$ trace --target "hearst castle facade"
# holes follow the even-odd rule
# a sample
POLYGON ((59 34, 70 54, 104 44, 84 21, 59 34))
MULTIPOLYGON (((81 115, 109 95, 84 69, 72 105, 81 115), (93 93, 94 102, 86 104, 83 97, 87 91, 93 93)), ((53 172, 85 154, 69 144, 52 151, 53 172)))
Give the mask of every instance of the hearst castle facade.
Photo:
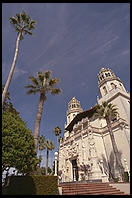
MULTIPOLYGON (((115 157, 113 150, 111 141, 108 129, 105 120, 96 118, 93 116, 95 111, 96 105, 85 111, 81 107, 80 103, 74 96, 68 104, 68 110, 66 115, 67 121, 65 125, 64 138, 60 142, 58 159, 59 163, 58 169, 61 173, 61 182, 67 182, 87 180, 88 181, 98 180, 104 182, 110 181, 110 175, 114 178, 118 178, 118 170, 115 157)), ((98 74, 98 89, 99 87, 100 98, 97 98, 97 103, 101 105, 103 101, 107 101, 110 103, 117 105, 119 115, 116 120, 114 120, 112 124, 112 128, 119 153, 120 158, 125 171, 130 171, 130 94, 126 90, 121 80, 114 73, 111 69, 102 68, 98 74)))

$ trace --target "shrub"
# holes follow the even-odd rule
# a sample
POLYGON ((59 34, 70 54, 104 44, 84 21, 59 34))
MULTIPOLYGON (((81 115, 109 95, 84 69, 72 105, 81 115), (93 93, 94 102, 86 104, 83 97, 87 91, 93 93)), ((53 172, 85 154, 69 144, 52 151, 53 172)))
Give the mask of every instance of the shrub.
POLYGON ((124 182, 129 182, 129 177, 128 172, 124 172, 124 182))
POLYGON ((113 179, 116 184, 119 180, 119 178, 113 178, 113 179))
POLYGON ((58 177, 56 176, 45 176, 36 175, 32 176, 11 176, 10 179, 10 184, 4 191, 3 189, 3 194, 10 195, 58 195, 58 177))

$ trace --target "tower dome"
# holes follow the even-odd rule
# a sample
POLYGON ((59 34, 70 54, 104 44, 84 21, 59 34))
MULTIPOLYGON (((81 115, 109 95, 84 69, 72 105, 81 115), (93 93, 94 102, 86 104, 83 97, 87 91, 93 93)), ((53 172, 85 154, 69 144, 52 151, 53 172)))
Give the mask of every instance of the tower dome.
POLYGON ((82 107, 81 109, 80 101, 78 101, 74 96, 72 99, 68 104, 67 119, 67 124, 69 124, 77 114, 83 111, 82 107))
POLYGON ((126 92, 125 88, 122 82, 119 77, 117 77, 111 69, 102 67, 100 71, 97 76, 98 76, 98 83, 99 91, 102 97, 103 97, 109 93, 111 93, 112 90, 117 88, 118 89, 122 90, 122 91, 126 92))
MULTIPOLYGON (((112 79, 116 79, 114 78, 118 79, 117 78, 112 70, 108 68, 103 68, 103 66, 98 74, 98 83, 100 87, 103 83, 106 83, 104 82, 112 79)), ((119 77, 118 80, 120 80, 119 77)))

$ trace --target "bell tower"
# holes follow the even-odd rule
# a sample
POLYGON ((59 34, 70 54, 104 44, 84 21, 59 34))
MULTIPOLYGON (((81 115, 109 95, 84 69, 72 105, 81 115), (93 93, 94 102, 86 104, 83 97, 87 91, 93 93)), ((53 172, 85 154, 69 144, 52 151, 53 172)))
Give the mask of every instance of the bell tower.
POLYGON ((98 85, 100 96, 101 97, 97 99, 98 104, 102 104, 103 101, 106 101, 116 105, 118 108, 119 116, 124 119, 130 124, 130 95, 126 90, 122 82, 119 77, 117 77, 111 69, 107 68, 101 68, 100 72, 98 74, 98 85))
POLYGON ((79 101, 74 97, 72 99, 68 104, 67 119, 67 124, 65 125, 68 125, 74 118, 77 114, 83 111, 83 109, 82 109, 79 101))
POLYGON ((107 68, 109 69, 105 68, 102 68, 98 74, 98 84, 99 90, 101 97, 103 97, 111 92, 112 90, 117 88, 119 91, 119 89, 125 93, 127 93, 125 88, 121 80, 119 79, 121 78, 116 77, 114 73, 111 69, 107 68))

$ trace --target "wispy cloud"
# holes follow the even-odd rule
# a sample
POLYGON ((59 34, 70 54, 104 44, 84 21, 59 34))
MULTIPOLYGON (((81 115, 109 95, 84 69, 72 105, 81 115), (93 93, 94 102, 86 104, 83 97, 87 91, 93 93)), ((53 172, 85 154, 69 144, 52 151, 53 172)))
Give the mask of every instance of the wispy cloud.
POLYGON ((127 49, 127 50, 122 51, 120 55, 125 55, 131 52, 130 51, 130 50, 127 49))
POLYGON ((119 37, 120 36, 115 36, 115 37, 109 40, 103 44, 99 46, 96 46, 98 47, 94 50, 90 52, 90 55, 95 55, 97 53, 104 53, 106 49, 107 51, 111 49, 112 45, 119 37))
POLYGON ((21 68, 16 67, 14 71, 13 79, 14 77, 14 79, 18 78, 18 77, 28 73, 29 72, 21 68))

